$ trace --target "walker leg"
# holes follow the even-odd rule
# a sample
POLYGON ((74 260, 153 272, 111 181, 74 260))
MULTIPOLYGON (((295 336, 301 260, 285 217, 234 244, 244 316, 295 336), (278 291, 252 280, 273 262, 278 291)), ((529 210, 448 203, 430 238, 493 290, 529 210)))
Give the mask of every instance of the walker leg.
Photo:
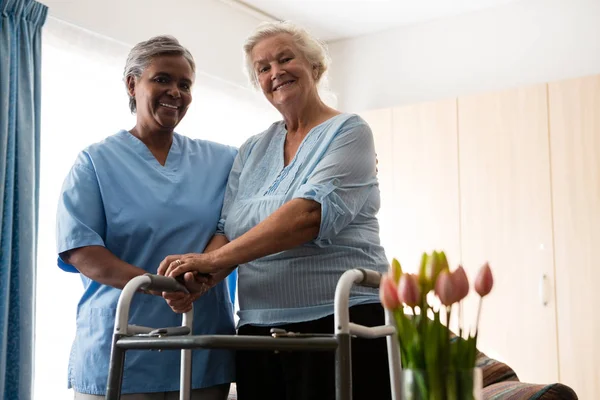
POLYGON ((344 333, 342 334, 337 334, 338 346, 336 353, 336 361, 335 365, 336 371, 336 400, 352 400, 352 376, 351 353, 351 338, 349 334, 344 333))
MULTIPOLYGON (((401 391, 401 365, 400 350, 397 335, 393 334, 386 337, 388 357, 390 380, 392 400, 399 400, 401 391)), ((392 311, 385 309, 385 321, 386 325, 395 326, 395 319, 391 312, 392 311)))
POLYGON ((192 349, 183 349, 181 351, 180 386, 180 400, 191 400, 191 390, 192 386, 191 384, 192 362, 192 349))
POLYGON ((116 333, 113 337, 112 349, 109 367, 109 372, 106 393, 106 400, 120 400, 123 375, 125 356, 125 350, 116 346, 117 341, 123 336, 116 333))

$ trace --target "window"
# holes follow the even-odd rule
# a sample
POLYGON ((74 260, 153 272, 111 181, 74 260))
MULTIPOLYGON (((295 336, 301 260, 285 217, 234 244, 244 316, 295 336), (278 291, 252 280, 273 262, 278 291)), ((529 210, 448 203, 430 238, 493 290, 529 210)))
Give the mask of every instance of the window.
MULTIPOLYGON (((35 399, 69 399, 74 395, 67 388, 67 369, 69 354, 75 331, 75 319, 77 304, 82 291, 79 275, 65 273, 56 266, 55 239, 55 216, 58 196, 64 179, 79 152, 88 145, 101 140, 123 128, 128 129, 134 126, 135 117, 129 114, 127 97, 122 79, 122 72, 129 47, 49 17, 44 29, 42 71, 41 173, 37 289, 35 399)), ((198 73, 191 107, 177 131, 190 137, 206 139, 237 146, 249 137, 267 128, 279 115, 259 94, 198 73)))

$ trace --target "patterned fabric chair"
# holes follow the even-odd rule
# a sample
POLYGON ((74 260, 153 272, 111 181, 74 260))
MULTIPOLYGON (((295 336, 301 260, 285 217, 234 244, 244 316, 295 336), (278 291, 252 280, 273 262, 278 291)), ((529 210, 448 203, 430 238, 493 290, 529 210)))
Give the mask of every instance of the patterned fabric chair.
MULTIPOLYGON (((477 358, 477 366, 482 369, 483 377, 483 399, 488 400, 576 400, 579 398, 571 388, 559 383, 545 384, 533 384, 520 382, 515 372, 507 365, 496 360, 489 358, 483 353, 479 352, 477 358)), ((232 384, 229 400, 237 400, 237 395, 235 388, 235 384, 232 384)))
MULTIPOLYGON (((576 393, 569 387, 561 383, 539 384, 525 383, 520 381, 514 370, 505 364, 489 357, 483 353, 478 351, 476 359, 476 366, 482 369, 483 381, 483 389, 482 396, 484 400, 578 400, 576 393)), ((237 393, 235 384, 232 385, 228 400, 237 400, 237 393)), ((451 331, 452 340, 457 340, 457 337, 451 331)))
POLYGON ((483 353, 479 352, 477 358, 477 366, 482 368, 483 376, 483 398, 487 400, 577 400, 578 398, 574 391, 569 387, 559 383, 545 384, 533 384, 520 382, 515 372, 507 365, 496 360, 489 358, 483 353))

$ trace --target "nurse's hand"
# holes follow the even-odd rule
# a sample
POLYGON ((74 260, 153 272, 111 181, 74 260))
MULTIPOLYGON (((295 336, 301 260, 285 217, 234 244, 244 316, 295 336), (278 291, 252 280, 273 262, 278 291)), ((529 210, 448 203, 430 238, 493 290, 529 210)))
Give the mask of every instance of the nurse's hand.
POLYGON ((190 311, 192 308, 192 303, 203 295, 215 285, 215 281, 212 277, 198 276, 191 272, 188 272, 183 275, 183 283, 189 291, 191 293, 175 292, 163 292, 162 296, 175 313, 184 313, 190 311))
POLYGON ((176 277, 187 272, 193 272, 197 275, 202 274, 207 277, 211 274, 218 272, 218 269, 212 260, 211 253, 205 253, 201 254, 193 253, 188 254, 167 256, 161 263, 158 269, 158 274, 172 277, 176 277))
POLYGON ((186 313, 192 309, 192 303, 200 297, 204 292, 199 292, 190 294, 181 292, 163 292, 162 296, 166 300, 167 304, 171 307, 174 312, 179 313, 186 313))
POLYGON ((217 283, 211 275, 197 274, 193 272, 187 272, 183 275, 181 275, 177 278, 183 283, 190 293, 199 293, 204 294, 217 283))

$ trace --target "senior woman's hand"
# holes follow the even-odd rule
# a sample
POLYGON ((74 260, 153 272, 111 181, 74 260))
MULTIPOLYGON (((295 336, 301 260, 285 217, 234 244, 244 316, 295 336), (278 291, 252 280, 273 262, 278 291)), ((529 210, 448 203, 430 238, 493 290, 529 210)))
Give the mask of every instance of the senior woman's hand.
POLYGON ((209 279, 212 274, 219 272, 219 269, 213 261, 210 253, 205 253, 201 254, 195 253, 190 253, 182 255, 174 255, 168 256, 160 263, 158 270, 158 274, 171 277, 177 277, 188 272, 195 274, 195 279, 202 277, 209 279))

